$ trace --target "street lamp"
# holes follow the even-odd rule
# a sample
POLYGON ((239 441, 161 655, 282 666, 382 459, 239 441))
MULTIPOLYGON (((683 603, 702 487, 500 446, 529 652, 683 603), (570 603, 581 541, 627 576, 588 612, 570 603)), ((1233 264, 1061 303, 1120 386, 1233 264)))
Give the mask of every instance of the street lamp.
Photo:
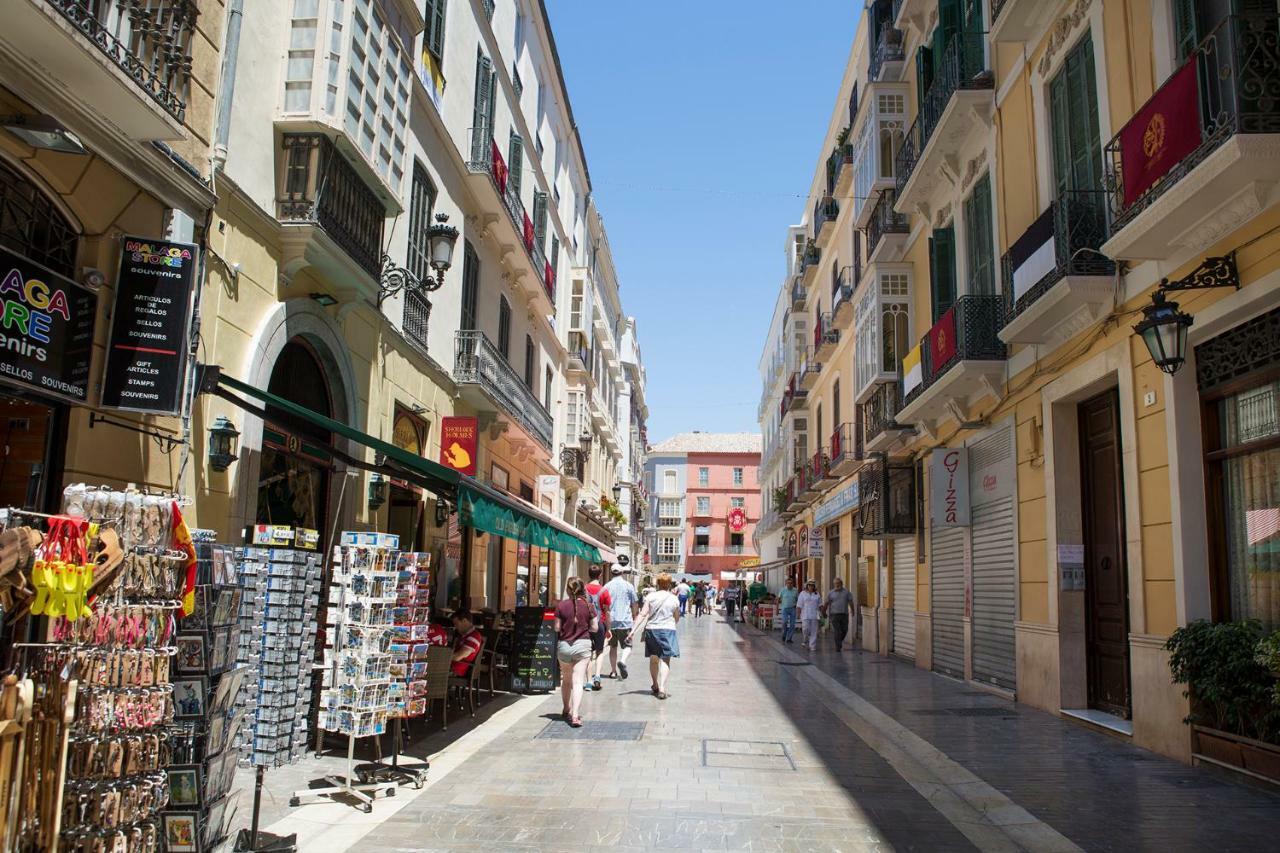
POLYGON ((1238 290, 1240 286, 1234 251, 1226 256, 1208 257, 1188 275, 1175 281, 1164 279, 1153 294, 1151 304, 1143 307, 1143 319, 1132 329, 1141 336, 1155 364, 1166 374, 1175 375, 1185 362, 1189 327, 1194 323, 1194 317, 1179 310, 1178 303, 1166 300, 1166 294, 1175 291, 1231 287, 1238 290))
POLYGON ((434 279, 428 276, 421 279, 411 271, 394 263, 390 256, 384 253, 382 257, 382 267, 379 284, 378 301, 379 306, 388 298, 405 290, 423 293, 434 292, 443 286, 445 272, 451 267, 454 249, 459 235, 458 229, 447 224, 449 216, 440 212, 436 217, 436 223, 427 228, 428 262, 435 275, 434 279))
POLYGON ((208 458, 210 467, 213 471, 220 472, 226 471, 231 463, 238 458, 234 453, 235 441, 239 437, 239 433, 232 422, 224 416, 218 416, 209 429, 208 458))
POLYGON ((615 484, 612 488, 612 492, 614 499, 614 503, 619 503, 621 495, 622 488, 619 483, 615 483, 615 484))
POLYGON ((386 502, 388 481, 380 472, 371 473, 368 485, 368 505, 370 509, 376 511, 386 502))
POLYGON ((430 265, 437 275, 435 287, 429 287, 431 291, 443 286, 444 273, 451 267, 454 249, 459 235, 458 229, 447 224, 448 220, 447 214, 437 213, 436 222, 428 230, 428 240, 430 255, 430 265))

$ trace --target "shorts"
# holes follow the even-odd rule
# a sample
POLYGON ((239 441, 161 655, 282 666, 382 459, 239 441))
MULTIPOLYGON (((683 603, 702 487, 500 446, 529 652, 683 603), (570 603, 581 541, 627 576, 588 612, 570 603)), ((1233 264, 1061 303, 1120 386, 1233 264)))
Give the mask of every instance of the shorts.
POLYGON ((607 634, 607 629, 602 626, 599 630, 591 634, 591 645, 593 654, 599 654, 604 651, 607 634))
POLYGON ((680 656, 677 631, 673 629, 647 629, 644 634, 646 656, 653 657, 659 657, 665 659, 676 658, 680 656))
POLYGON ((630 637, 632 626, 610 628, 609 645, 613 647, 630 648, 632 644, 630 637))
POLYGON ((557 660, 563 664, 569 664, 590 659, 592 652, 592 641, 588 638, 582 638, 571 643, 562 640, 557 643, 557 660))

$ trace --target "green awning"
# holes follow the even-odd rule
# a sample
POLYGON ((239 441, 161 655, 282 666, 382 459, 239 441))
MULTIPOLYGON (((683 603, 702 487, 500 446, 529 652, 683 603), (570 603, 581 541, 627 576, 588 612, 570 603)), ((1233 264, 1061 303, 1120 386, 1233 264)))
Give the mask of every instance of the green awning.
POLYGON ((393 466, 424 479, 433 491, 441 489, 452 494, 462 477, 458 472, 362 432, 342 423, 273 394, 220 373, 217 378, 218 384, 226 388, 251 397, 328 431, 365 446, 380 454, 393 466))
POLYGON ((547 518, 539 518, 535 511, 522 507, 500 493, 489 490, 474 481, 464 480, 458 489, 457 504, 460 524, 492 534, 582 558, 591 562, 602 562, 602 557, 597 547, 558 527, 547 518))

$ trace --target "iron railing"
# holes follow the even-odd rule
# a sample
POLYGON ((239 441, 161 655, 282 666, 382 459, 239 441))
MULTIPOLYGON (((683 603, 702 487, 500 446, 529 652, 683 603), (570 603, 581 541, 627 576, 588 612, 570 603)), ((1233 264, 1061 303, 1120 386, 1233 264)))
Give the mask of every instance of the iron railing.
POLYGON ((824 225, 835 221, 839 212, 839 205, 835 198, 828 196, 820 199, 815 203, 813 213, 813 234, 815 238, 821 233, 824 225))
POLYGON ((859 472, 859 504, 858 523, 861 536, 868 539, 883 539, 914 534, 916 529, 915 470, 911 462, 895 463, 880 457, 866 464, 859 472))
POLYGON ((830 460, 833 468, 850 461, 859 461, 863 459, 863 450, 861 438, 861 432, 854 423, 843 423, 833 433, 830 439, 830 460))
POLYGON ((562 474, 581 483, 585 481, 585 455, 580 448, 563 447, 560 454, 560 469, 562 474))
POLYGON ((878 385, 872 396, 862 406, 864 436, 869 441, 873 440, 886 431, 901 429, 895 418, 902 405, 901 385, 897 382, 890 382, 878 385))
POLYGON ((103 54, 137 84, 142 91, 180 123, 184 119, 192 65, 191 48, 198 15, 197 4, 191 0, 43 0, 87 38, 103 54))
POLYGON ((816 488, 819 482, 833 478, 831 457, 825 450, 819 450, 808 460, 809 478, 810 483, 816 488))
POLYGON ((853 294, 857 284, 858 278, 853 266, 846 266, 841 268, 833 280, 832 291, 832 315, 836 314, 847 305, 851 306, 853 294))
POLYGON ((568 337, 568 351, 570 360, 576 360, 582 363, 582 369, 590 371, 593 363, 592 349, 586 334, 580 331, 570 331, 568 337))
POLYGON ((906 186, 954 93, 959 90, 974 89, 991 89, 995 83, 985 58, 985 32, 960 32, 953 36, 935 67, 934 79, 920 104, 917 116, 906 134, 896 159, 896 187, 900 196, 906 186))
POLYGON ((428 328, 431 309, 431 303, 425 295, 415 290, 407 289, 403 292, 402 330, 406 339, 424 354, 428 352, 428 328))
POLYGON ((869 61, 868 79, 872 81, 881 82, 880 73, 886 62, 900 62, 905 60, 902 32, 887 23, 882 27, 876 44, 869 61))
POLYGON ((800 271, 802 275, 808 268, 817 266, 820 262, 821 258, 821 249, 811 242, 807 247, 801 258, 800 271))
MULTIPOLYGON (((1105 147, 1112 215, 1111 234, 1115 234, 1235 134, 1280 133, 1280 14, 1268 13, 1228 16, 1197 45, 1182 67, 1194 63, 1199 107, 1199 129, 1167 127, 1167 133, 1198 133, 1201 143, 1149 186, 1137 191, 1127 189, 1123 172, 1121 141, 1129 130, 1128 124, 1105 147)), ((1165 86, 1178 81, 1177 71, 1165 86)), ((1161 97, 1159 89, 1152 99, 1161 97)))
POLYGON ((511 367, 495 345, 480 330, 461 330, 456 332, 455 349, 454 378, 457 383, 477 385, 542 444, 549 452, 552 447, 553 425, 552 417, 542 403, 511 367))
POLYGON ((967 360, 1004 360, 1007 356, 1007 347, 996 334, 1003 325, 1005 312, 1003 295, 963 295, 921 340, 921 360, 922 382, 903 398, 902 407, 907 406, 958 363, 967 360), (950 354, 942 362, 934 364, 930 340, 949 327, 954 323, 955 339, 954 345, 945 345, 950 354))
MULTIPOLYGON (((824 346, 839 343, 839 330, 833 326, 831 312, 820 312, 816 317, 814 325, 814 351, 818 350, 824 346)), ((816 357, 812 360, 817 361, 816 357)))
POLYGON ((1002 284, 1006 307, 1005 325, 1010 322, 1066 276, 1075 275, 1101 276, 1115 274, 1115 263, 1098 250, 1107 237, 1105 191, 1072 190, 1061 193, 1004 255, 1001 262, 1002 284), (1014 277, 1017 265, 1026 261, 1045 241, 1049 234, 1053 242, 1055 262, 1053 268, 1020 295, 1015 294, 1014 277))
POLYGON ((993 23, 999 18, 1003 10, 1007 4, 1009 0, 992 0, 991 11, 991 19, 993 23))
POLYGON ((791 285, 791 301, 793 309, 802 309, 807 299, 807 290, 800 276, 796 276, 791 285))
POLYGON ((282 138, 285 159, 281 193, 277 199, 277 218, 282 222, 318 225, 364 270, 377 280, 381 267, 381 247, 385 210, 374 191, 364 181, 328 137, 318 134, 285 134, 282 138))
POLYGON ((886 190, 879 195, 866 228, 868 258, 873 255, 883 235, 890 233, 906 234, 910 232, 909 217, 894 210, 896 191, 886 190))

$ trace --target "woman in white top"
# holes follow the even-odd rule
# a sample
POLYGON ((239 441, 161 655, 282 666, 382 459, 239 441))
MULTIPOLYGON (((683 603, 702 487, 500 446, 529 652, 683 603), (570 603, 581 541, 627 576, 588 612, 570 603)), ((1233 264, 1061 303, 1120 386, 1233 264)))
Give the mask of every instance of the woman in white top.
POLYGON ((802 624, 804 642, 810 651, 816 650, 819 621, 819 611, 822 601, 817 591, 816 581, 810 580, 806 582, 804 591, 799 594, 796 604, 798 616, 802 624))
POLYGON ((668 698, 666 683, 669 676, 671 659, 680 657, 676 626, 680 618, 680 602, 677 596, 671 592, 672 577, 664 572, 657 577, 657 589, 646 596, 640 613, 628 638, 629 643, 635 634, 643 630, 646 654, 649 658, 653 695, 662 700, 668 698))

